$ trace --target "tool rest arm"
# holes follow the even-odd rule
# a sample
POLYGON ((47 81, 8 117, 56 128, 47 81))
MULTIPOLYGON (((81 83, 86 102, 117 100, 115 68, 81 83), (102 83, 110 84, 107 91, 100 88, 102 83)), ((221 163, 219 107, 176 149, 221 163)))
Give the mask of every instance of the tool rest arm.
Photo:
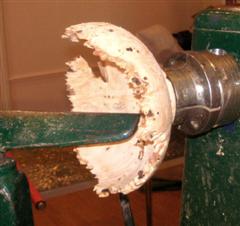
POLYGON ((133 135, 137 128, 139 118, 139 114, 128 114, 82 113, 58 113, 38 112, 2 111, 0 114, 0 144, 2 153, 8 149, 21 148, 46 147, 56 146, 60 147, 86 145, 111 142, 115 142, 127 139, 133 135))

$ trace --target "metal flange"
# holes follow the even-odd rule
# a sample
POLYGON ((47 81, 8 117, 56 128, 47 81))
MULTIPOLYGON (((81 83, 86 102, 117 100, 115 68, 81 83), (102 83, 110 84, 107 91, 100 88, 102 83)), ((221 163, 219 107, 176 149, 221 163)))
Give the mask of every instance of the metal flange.
POLYGON ((174 122, 174 125, 177 125, 179 129, 188 135, 195 135, 209 131, 211 128, 227 124, 238 118, 240 115, 240 72, 238 64, 234 58, 223 50, 219 49, 208 50, 210 51, 196 52, 183 52, 172 55, 163 68, 167 74, 168 78, 172 84, 175 93, 176 101, 176 114, 174 122))

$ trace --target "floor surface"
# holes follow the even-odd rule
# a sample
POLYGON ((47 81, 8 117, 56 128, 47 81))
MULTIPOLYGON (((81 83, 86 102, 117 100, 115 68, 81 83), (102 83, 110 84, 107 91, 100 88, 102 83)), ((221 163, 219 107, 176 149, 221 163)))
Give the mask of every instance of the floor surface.
MULTIPOLYGON (((34 210, 35 226, 123 226, 123 220, 119 202, 117 195, 113 195, 107 198, 98 198, 96 194, 90 189, 85 190, 70 194, 53 198, 47 200, 47 208, 44 210, 34 210)), ((179 225, 180 195, 180 191, 172 191, 170 192, 157 192, 153 194, 153 226, 175 226, 179 225)), ((129 195, 136 226, 146 226, 145 215, 145 195, 137 190, 129 195)))

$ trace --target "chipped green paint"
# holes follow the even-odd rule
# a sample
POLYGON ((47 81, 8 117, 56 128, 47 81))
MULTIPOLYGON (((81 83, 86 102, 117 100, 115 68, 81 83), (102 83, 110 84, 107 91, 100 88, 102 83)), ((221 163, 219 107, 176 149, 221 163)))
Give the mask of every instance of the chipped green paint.
POLYGON ((26 112, 0 112, 0 144, 3 151, 7 149, 57 146, 60 147, 92 144, 121 141, 128 138, 133 135, 137 128, 139 118, 139 114, 114 114, 80 113, 48 113, 26 112))
POLYGON ((31 205, 30 196, 27 181, 25 175, 20 172, 16 170, 15 162, 13 160, 6 158, 0 160, 0 226, 33 226, 32 212, 31 205))
MULTIPOLYGON (((240 191, 240 122, 236 121, 235 123, 225 127, 215 129, 208 133, 194 138, 188 139, 187 149, 185 155, 185 166, 183 184, 181 223, 182 226, 236 226, 240 225, 240 201, 239 197, 240 191)), ((224 8, 222 9, 209 9, 200 13, 196 18, 194 27, 193 40, 193 50, 202 50, 214 48, 221 48, 232 54, 238 59, 240 59, 240 11, 233 8, 224 8)))
POLYGON ((235 9, 227 8, 218 8, 214 9, 210 9, 202 12, 197 16, 195 20, 193 36, 192 43, 192 50, 204 50, 208 49, 221 48, 225 50, 234 56, 238 59, 240 59, 240 48, 238 48, 239 44, 240 30, 240 18, 239 20, 240 11, 235 9))
POLYGON ((240 29, 239 11, 239 7, 220 7, 216 8, 210 8, 203 11, 198 14, 195 19, 194 25, 194 29, 210 30, 215 32, 216 31, 228 32, 233 33, 238 32, 240 29))

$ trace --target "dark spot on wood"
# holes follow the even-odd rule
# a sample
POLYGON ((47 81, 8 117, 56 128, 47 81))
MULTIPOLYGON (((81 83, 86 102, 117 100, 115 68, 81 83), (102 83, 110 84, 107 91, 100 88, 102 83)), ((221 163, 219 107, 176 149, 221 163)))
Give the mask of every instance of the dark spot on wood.
POLYGON ((157 115, 159 115, 159 112, 157 112, 157 115))
POLYGON ((139 150, 138 159, 141 160, 142 160, 144 155, 144 151, 142 149, 140 152, 139 150))
POLYGON ((141 51, 137 50, 135 51, 138 53, 141 51))
POLYGON ((129 87, 129 88, 133 88, 133 84, 132 83, 128 83, 129 87))
MULTIPOLYGON (((142 147, 153 144, 153 141, 151 140, 141 140, 137 145, 141 147, 142 147)), ((142 151, 141 150, 139 154, 142 152, 142 151)), ((143 154, 144 153, 142 153, 142 154, 143 154)))
POLYGON ((109 32, 113 32, 114 30, 113 29, 109 29, 109 32))
POLYGON ((142 78, 145 80, 147 80, 147 77, 142 78))
POLYGON ((127 51, 132 51, 134 50, 130 47, 126 48, 127 51))
POLYGON ((152 117, 154 115, 152 111, 150 109, 147 114, 148 117, 152 117))
POLYGON ((141 99, 142 97, 142 95, 140 94, 134 94, 134 97, 137 99, 141 99))
POLYGON ((138 171, 138 178, 141 179, 145 176, 142 170, 138 171))
POLYGON ((106 150, 107 151, 111 148, 109 147, 107 147, 106 150))
POLYGON ((110 193, 109 189, 103 189, 102 192, 104 193, 108 192, 106 193, 110 193))
POLYGON ((108 95, 108 98, 110 98, 110 95, 108 95))
POLYGON ((142 83, 140 81, 137 77, 133 77, 132 79, 132 83, 133 81, 136 85, 140 85, 142 83))

